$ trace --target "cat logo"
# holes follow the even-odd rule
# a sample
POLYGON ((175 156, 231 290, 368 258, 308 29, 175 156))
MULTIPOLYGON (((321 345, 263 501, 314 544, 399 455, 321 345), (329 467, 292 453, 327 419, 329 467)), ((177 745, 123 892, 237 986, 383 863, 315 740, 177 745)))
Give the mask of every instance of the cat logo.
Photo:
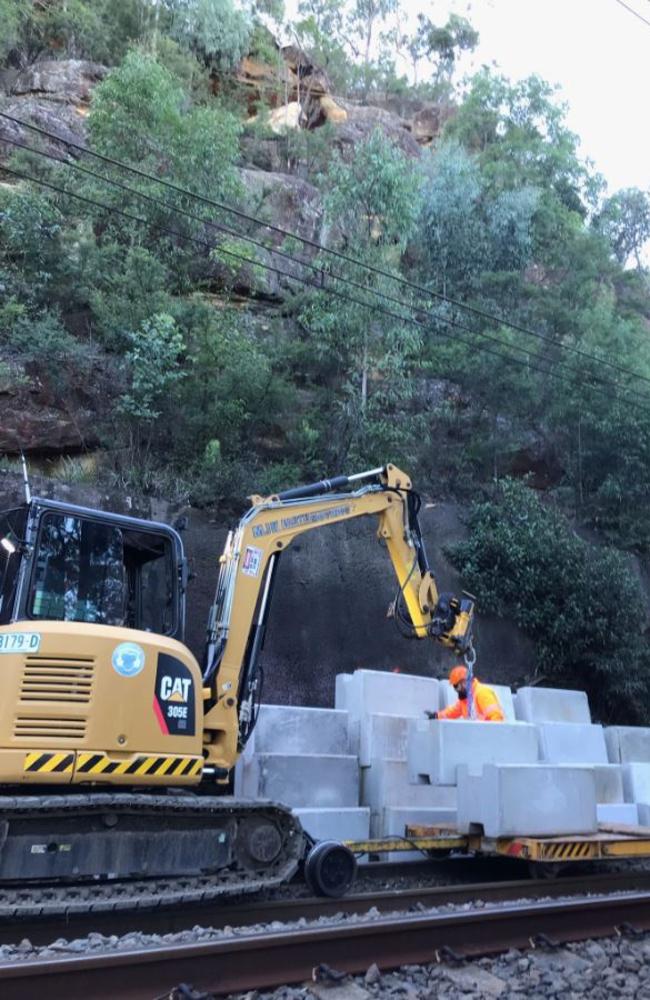
POLYGON ((195 735, 195 687, 192 673, 184 663, 169 654, 159 653, 153 703, 153 707, 161 732, 167 735, 188 736, 195 735))
POLYGON ((168 675, 164 675, 161 680, 160 689, 160 696, 161 700, 181 703, 185 704, 188 700, 189 691, 191 684, 191 679, 185 679, 178 677, 172 677, 168 675))

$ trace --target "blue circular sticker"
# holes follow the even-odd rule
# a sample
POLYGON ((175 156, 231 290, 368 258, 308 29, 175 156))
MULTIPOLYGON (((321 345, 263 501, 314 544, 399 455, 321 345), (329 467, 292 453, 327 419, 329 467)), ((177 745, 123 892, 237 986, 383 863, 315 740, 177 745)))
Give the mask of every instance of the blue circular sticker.
POLYGON ((137 643, 125 642, 118 645, 114 650, 112 656, 112 665, 115 671, 120 675, 126 677, 133 677, 138 675, 142 671, 145 661, 145 652, 137 643))

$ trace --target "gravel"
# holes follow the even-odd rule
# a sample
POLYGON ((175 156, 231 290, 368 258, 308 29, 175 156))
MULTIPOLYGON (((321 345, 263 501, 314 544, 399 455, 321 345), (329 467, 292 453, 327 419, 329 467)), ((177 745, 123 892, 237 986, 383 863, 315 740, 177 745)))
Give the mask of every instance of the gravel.
POLYGON ((514 949, 494 957, 458 964, 441 963, 436 965, 406 966, 392 972, 381 973, 375 964, 364 975, 335 980, 325 976, 318 982, 295 986, 283 986, 273 991, 231 995, 227 1000, 495 1000, 611 1000, 629 997, 635 1000, 650 1000, 650 934, 636 938, 607 938, 568 945, 552 951, 538 950, 521 951, 514 949))
MULTIPOLYGON (((407 910, 400 909, 397 899, 393 910, 370 907, 366 912, 358 914, 340 912, 310 920, 303 917, 294 921, 273 921, 243 926, 225 926, 217 928, 197 925, 184 931, 163 934, 147 933, 135 930, 120 936, 91 932, 87 936, 71 939, 60 937, 46 945, 36 945, 26 938, 16 944, 0 944, 0 962, 7 962, 43 959, 68 955, 94 954, 118 951, 157 948, 185 944, 197 944, 256 934, 266 934, 310 927, 362 924, 398 914, 439 915, 485 910, 497 910, 501 907, 508 907, 515 903, 536 903, 550 901, 550 897, 532 900, 522 897, 521 899, 487 903, 480 899, 459 904, 447 903, 438 906, 428 907, 419 902, 407 910)), ((602 898, 603 893, 584 894, 583 899, 602 898)), ((566 897, 553 897, 553 902, 560 902, 563 898, 575 901, 576 896, 566 897)), ((631 968, 632 958, 628 958, 628 973, 638 972, 631 968)), ((327 1000, 337 1000, 333 996, 327 1000)))

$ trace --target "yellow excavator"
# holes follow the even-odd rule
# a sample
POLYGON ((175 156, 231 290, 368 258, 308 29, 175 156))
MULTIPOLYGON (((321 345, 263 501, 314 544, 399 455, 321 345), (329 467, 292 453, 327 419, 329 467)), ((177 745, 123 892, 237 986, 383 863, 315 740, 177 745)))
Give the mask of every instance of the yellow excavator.
MULTIPOLYGON (((183 643, 187 566, 179 533, 168 525, 27 495, 24 505, 0 514, 0 887, 21 885, 28 912, 63 913, 75 908, 139 907, 204 900, 268 888, 289 879, 304 860, 307 840, 291 811, 280 804, 237 800, 230 795, 233 769, 254 728, 260 700, 259 657, 269 610, 274 574, 282 551, 301 533, 368 515, 377 516, 379 540, 387 549, 397 577, 397 594, 390 610, 402 632, 419 639, 433 638, 472 663, 473 599, 439 593, 428 565, 418 519, 419 500, 406 473, 388 465, 352 476, 340 476, 266 497, 253 496, 251 507, 228 537, 223 552, 202 665, 183 643)), ((318 856, 317 889, 337 895, 341 890, 341 858, 332 857, 328 876, 322 850, 318 856)), ((23 893, 11 903, 18 913, 23 893)))

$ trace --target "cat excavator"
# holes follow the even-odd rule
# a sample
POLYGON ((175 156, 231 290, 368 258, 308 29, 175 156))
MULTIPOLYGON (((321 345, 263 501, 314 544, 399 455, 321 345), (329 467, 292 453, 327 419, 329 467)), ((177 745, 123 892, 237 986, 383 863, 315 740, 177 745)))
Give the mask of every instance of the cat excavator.
MULTIPOLYGON (((123 909, 211 900, 272 887, 294 876, 309 846, 297 819, 283 804, 236 799, 232 794, 233 769, 254 729, 261 695, 260 658, 278 560, 291 541, 303 533, 361 517, 374 516, 397 578, 397 593, 389 611, 402 632, 419 640, 434 639, 472 664, 473 598, 439 593, 428 565, 418 519, 419 498, 406 474, 391 464, 354 475, 340 476, 268 496, 257 496, 224 545, 201 664, 183 642, 188 568, 179 531, 161 523, 26 495, 25 503, 0 515, 0 908, 45 915, 118 906, 123 909)), ((337 895, 336 858, 318 888, 337 895)))

